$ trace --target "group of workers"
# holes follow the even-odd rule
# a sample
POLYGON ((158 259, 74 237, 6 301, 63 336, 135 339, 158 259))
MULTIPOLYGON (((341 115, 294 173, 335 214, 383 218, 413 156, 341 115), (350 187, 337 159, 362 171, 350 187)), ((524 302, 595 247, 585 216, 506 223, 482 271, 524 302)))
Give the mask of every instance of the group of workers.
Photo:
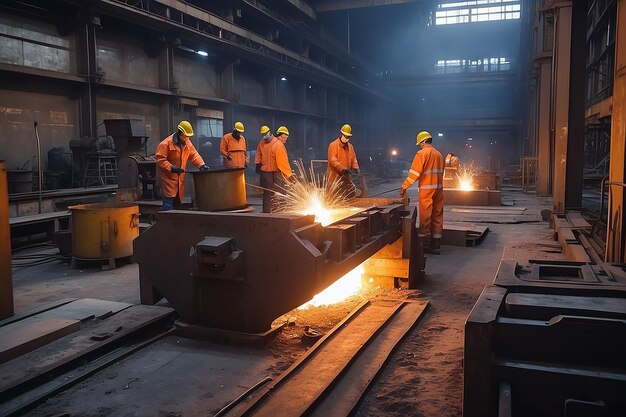
MULTIPOLYGON (((407 189, 417 182, 419 197, 419 235, 423 241, 426 253, 440 254, 440 245, 443 228, 443 183, 444 169, 447 164, 442 155, 432 144, 432 137, 427 131, 421 131, 416 138, 416 144, 421 148, 416 153, 407 177, 402 184, 400 196, 405 197, 407 189)), ((186 163, 189 159, 200 171, 208 171, 208 167, 189 139, 194 135, 191 124, 187 121, 180 121, 176 132, 169 136, 158 145, 156 152, 156 161, 159 169, 164 211, 179 208, 184 194, 184 180, 186 163)), ((285 144, 289 137, 289 130, 284 126, 280 126, 273 134, 269 127, 265 125, 260 128, 261 139, 255 157, 256 172, 260 174, 260 186, 264 189, 263 200, 263 213, 270 213, 275 210, 272 199, 275 192, 285 188, 287 182, 295 182, 296 178, 291 169, 285 144)), ((359 174, 359 167, 354 148, 350 141, 352 130, 351 125, 345 124, 341 127, 339 137, 328 145, 328 159, 327 184, 338 182, 338 190, 349 197, 353 197, 354 186, 350 179, 352 174, 359 174)), ((224 166, 232 168, 247 168, 249 164, 243 123, 238 121, 234 125, 233 131, 224 135, 221 140, 220 149, 224 166)), ((458 166, 458 159, 453 155, 455 162, 458 166)))

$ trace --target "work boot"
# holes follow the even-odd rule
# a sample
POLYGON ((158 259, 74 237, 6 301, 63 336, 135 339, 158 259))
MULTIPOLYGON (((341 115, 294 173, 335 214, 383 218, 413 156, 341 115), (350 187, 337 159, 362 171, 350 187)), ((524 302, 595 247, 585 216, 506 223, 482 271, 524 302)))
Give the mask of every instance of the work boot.
POLYGON ((440 253, 440 243, 441 239, 439 238, 433 238, 431 241, 429 253, 439 255, 440 253))

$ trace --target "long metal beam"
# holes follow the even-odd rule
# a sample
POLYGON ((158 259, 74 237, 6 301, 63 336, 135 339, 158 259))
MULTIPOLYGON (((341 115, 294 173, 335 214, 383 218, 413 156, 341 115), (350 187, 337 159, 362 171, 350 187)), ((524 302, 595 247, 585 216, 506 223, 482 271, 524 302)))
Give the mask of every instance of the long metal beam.
MULTIPOLYGON (((303 71, 311 75, 311 79, 322 84, 345 90, 348 88, 352 91, 366 97, 372 97, 388 100, 388 98, 348 79, 321 64, 289 50, 250 31, 225 20, 218 16, 178 0, 163 0, 147 2, 138 2, 127 0, 95 0, 89 4, 93 11, 114 16, 133 23, 164 31, 182 31, 187 36, 197 41, 209 42, 213 45, 227 52, 236 52, 243 57, 263 62, 271 66, 279 65, 286 72, 301 76, 303 71)), ((77 0, 63 0, 80 7, 84 2, 77 0)))
MULTIPOLYGON (((610 174, 609 181, 613 183, 621 183, 625 182, 626 163, 625 159, 626 151, 626 0, 618 0, 616 18, 615 55, 615 73, 613 89, 613 100, 610 154, 610 174)), ((619 186, 610 186, 606 255, 606 261, 613 262, 624 262, 626 250, 624 227, 624 210, 626 203, 624 189, 619 186)))
POLYGON ((343 0, 339 1, 335 0, 321 0, 312 2, 313 7, 316 12, 328 12, 361 8, 376 7, 412 3, 416 2, 420 0, 343 0))

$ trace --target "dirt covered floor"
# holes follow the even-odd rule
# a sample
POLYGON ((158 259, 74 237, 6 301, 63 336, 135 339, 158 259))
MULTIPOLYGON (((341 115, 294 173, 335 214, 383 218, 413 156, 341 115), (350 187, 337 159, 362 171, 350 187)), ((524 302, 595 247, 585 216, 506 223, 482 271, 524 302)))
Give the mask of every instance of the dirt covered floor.
MULTIPOLYGON (((306 326, 325 334, 357 307, 366 300, 417 298, 430 301, 426 312, 393 353, 359 406, 356 416, 460 416, 462 412, 464 323, 482 289, 493 281, 501 259, 514 259, 521 263, 531 259, 563 259, 547 223, 541 220, 540 211, 548 207, 550 202, 510 190, 502 192, 507 205, 525 209, 523 215, 486 217, 452 211, 446 206, 444 221, 476 223, 491 229, 485 240, 476 247, 443 246, 441 256, 427 255, 426 277, 417 290, 366 288, 344 301, 328 306, 294 310, 277 319, 275 323, 290 322, 265 348, 236 348, 173 338, 168 338, 126 359, 104 373, 89 379, 39 407, 33 415, 47 415, 69 411, 83 411, 70 415, 100 416, 137 415, 171 415, 184 416, 211 415, 265 376, 277 377, 316 342, 304 336, 306 326), (107 408, 88 407, 106 399, 107 408)), ((48 264, 14 271, 16 312, 57 298, 70 297, 88 297, 138 303, 138 270, 135 264, 112 271, 103 272, 96 269, 72 270, 65 264, 48 264)), ((394 183, 378 184, 380 191, 392 188, 394 183)), ((416 195, 413 189, 409 196, 415 201, 416 195)), ((379 190, 371 188, 371 195, 379 190)))

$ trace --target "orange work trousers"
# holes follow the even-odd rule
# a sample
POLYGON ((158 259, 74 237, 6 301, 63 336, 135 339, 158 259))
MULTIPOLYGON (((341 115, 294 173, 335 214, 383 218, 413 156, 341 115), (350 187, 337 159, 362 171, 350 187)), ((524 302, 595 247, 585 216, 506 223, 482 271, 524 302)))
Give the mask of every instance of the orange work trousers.
POLYGON ((438 189, 419 189, 419 234, 424 237, 427 242, 432 238, 441 238, 443 230, 443 218, 444 196, 444 190, 440 188, 438 189))

